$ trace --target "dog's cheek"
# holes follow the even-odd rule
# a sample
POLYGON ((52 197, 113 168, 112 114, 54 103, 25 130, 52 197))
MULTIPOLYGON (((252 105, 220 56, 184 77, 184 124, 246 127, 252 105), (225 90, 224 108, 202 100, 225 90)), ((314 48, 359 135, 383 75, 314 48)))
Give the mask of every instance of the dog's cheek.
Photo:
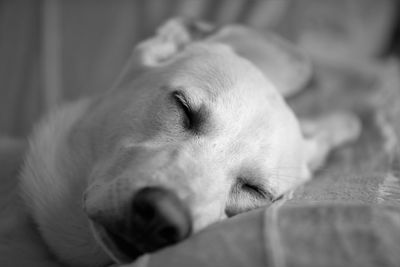
POLYGON ((126 179, 119 178, 121 179, 115 179, 111 182, 96 181, 84 192, 83 199, 83 208, 88 218, 99 223, 107 224, 111 220, 116 220, 124 216, 123 211, 124 213, 125 201, 126 199, 130 199, 131 195, 131 187, 129 181, 126 179))
POLYGON ((221 183, 214 183, 213 185, 209 185, 206 189, 204 185, 202 187, 202 192, 197 191, 196 200, 191 203, 191 208, 193 219, 193 228, 195 233, 214 223, 222 220, 226 218, 225 208, 227 203, 228 189, 229 187, 221 183))
POLYGON ((226 218, 226 217, 223 206, 221 205, 216 205, 216 203, 212 203, 198 207, 194 210, 193 229, 194 233, 198 232, 203 229, 210 225, 226 218))

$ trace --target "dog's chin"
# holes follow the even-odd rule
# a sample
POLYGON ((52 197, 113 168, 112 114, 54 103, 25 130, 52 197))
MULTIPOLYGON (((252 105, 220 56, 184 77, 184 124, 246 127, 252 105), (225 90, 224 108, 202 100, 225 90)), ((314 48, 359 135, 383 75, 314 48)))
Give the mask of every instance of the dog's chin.
POLYGON ((119 236, 112 233, 108 231, 102 226, 96 222, 90 221, 91 228, 96 240, 112 260, 119 264, 130 263, 134 261, 146 253, 146 252, 141 249, 135 244, 129 243, 124 239, 119 236))

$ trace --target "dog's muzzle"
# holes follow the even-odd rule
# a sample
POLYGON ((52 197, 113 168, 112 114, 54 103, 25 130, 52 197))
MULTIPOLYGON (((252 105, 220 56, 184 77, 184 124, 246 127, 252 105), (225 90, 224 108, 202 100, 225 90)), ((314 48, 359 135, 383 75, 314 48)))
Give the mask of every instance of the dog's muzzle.
POLYGON ((90 218, 98 239, 113 259, 121 263, 130 262, 136 259, 143 254, 152 252, 162 248, 176 243, 184 239, 189 236, 192 230, 192 220, 187 207, 178 197, 175 193, 169 190, 158 186, 152 187, 145 187, 136 192, 130 202, 126 206, 124 210, 124 216, 118 219, 98 220, 96 217, 90 218))

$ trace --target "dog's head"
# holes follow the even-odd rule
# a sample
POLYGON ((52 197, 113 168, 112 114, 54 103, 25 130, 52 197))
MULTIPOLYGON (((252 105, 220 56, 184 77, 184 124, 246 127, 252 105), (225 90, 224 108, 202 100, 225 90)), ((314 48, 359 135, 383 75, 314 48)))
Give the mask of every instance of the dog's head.
POLYGON ((97 160, 89 179, 89 187, 85 193, 85 209, 91 221, 95 235, 114 259, 121 261, 128 261, 178 241, 214 222, 254 208, 271 204, 309 177, 305 160, 303 142, 298 123, 293 114, 284 101, 281 94, 297 88, 304 82, 306 74, 286 60, 276 59, 275 50, 291 59, 286 47, 279 47, 282 41, 263 39, 255 33, 240 27, 230 27, 218 31, 207 25, 186 23, 181 20, 173 20, 160 29, 156 36, 138 45, 131 59, 115 87, 101 98, 93 109, 91 120, 99 122, 94 140, 97 160), (265 56, 264 61, 257 57, 257 53, 265 56))
POLYGON ((304 84, 310 73, 309 63, 294 48, 273 35, 263 36, 239 26, 233 26, 217 29, 207 24, 186 22, 178 19, 169 22, 159 29, 154 37, 138 45, 119 79, 111 90, 85 104, 64 110, 46 127, 39 131, 33 145, 22 175, 22 188, 43 237, 55 253, 65 261, 78 265, 106 263, 111 258, 120 262, 132 261, 141 255, 180 241, 191 234, 218 220, 277 201, 309 177, 305 144, 295 117, 281 96, 292 93, 304 84), (50 142, 55 134, 59 136, 57 144, 50 142), (83 211, 80 205, 83 194, 83 211))

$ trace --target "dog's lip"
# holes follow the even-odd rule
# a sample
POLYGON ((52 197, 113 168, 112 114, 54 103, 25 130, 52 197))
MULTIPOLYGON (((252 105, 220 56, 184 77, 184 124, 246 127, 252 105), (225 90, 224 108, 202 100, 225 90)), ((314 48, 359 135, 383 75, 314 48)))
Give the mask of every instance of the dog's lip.
POLYGON ((108 231, 101 225, 93 221, 90 221, 95 237, 102 248, 116 263, 120 264, 133 262, 141 256, 146 253, 138 248, 133 244, 129 244, 129 255, 125 248, 117 244, 121 244, 128 243, 124 239, 108 231), (119 242, 115 242, 116 239, 119 242))

